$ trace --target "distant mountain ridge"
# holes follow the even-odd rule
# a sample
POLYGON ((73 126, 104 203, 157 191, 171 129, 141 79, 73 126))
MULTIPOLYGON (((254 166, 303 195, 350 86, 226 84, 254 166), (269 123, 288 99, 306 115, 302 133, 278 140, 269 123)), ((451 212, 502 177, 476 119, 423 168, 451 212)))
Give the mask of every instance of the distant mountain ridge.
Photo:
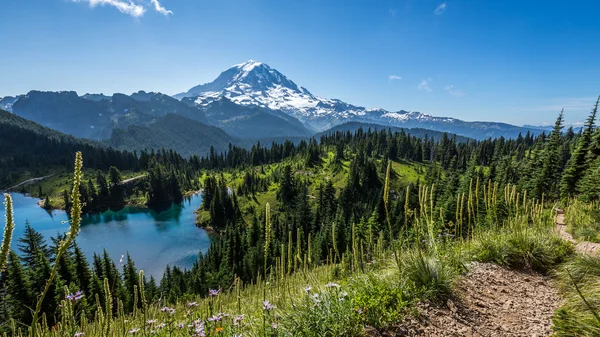
POLYGON ((418 138, 423 138, 427 137, 436 140, 436 141, 442 138, 445 133, 449 138, 456 137, 456 141, 460 143, 466 143, 475 139, 454 134, 449 134, 444 132, 418 128, 403 128, 391 126, 387 126, 378 124, 373 124, 357 122, 346 122, 348 123, 341 124, 320 133, 316 136, 324 135, 328 135, 332 133, 349 131, 353 133, 361 129, 365 132, 371 130, 372 132, 384 130, 389 130, 393 133, 398 132, 404 132, 418 138))
POLYGON ((115 131, 120 135, 131 126, 157 128, 156 121, 171 113, 205 125, 198 128, 208 130, 204 126, 214 126, 222 129, 232 138, 252 140, 268 138, 278 139, 307 137, 345 123, 352 122, 381 125, 409 129, 424 129, 455 134, 476 139, 496 137, 516 138, 519 134, 544 132, 545 128, 516 126, 504 123, 488 122, 469 122, 449 117, 437 117, 414 111, 388 111, 384 109, 369 109, 334 99, 327 99, 316 96, 267 64, 250 60, 223 71, 214 81, 196 86, 186 92, 171 96, 160 93, 140 91, 129 95, 117 93, 110 95, 87 93, 81 96, 73 91, 51 92, 33 91, 16 97, 8 96, 0 99, 0 107, 43 125, 78 137, 99 140, 108 140, 115 131))
POLYGON ((281 73, 264 63, 251 60, 244 63, 235 65, 221 73, 214 81, 193 87, 186 92, 174 95, 175 98, 183 100, 200 107, 206 106, 222 98, 226 98, 239 105, 259 107, 282 111, 299 120, 309 129, 319 132, 349 121, 395 126, 406 128, 424 128, 439 131, 454 133, 477 139, 502 136, 512 138, 517 137, 519 133, 541 133, 540 129, 522 127, 498 122, 469 122, 449 117, 436 117, 418 112, 400 111, 393 112, 382 109, 369 109, 344 102, 340 100, 317 97, 305 88, 298 85, 281 73))

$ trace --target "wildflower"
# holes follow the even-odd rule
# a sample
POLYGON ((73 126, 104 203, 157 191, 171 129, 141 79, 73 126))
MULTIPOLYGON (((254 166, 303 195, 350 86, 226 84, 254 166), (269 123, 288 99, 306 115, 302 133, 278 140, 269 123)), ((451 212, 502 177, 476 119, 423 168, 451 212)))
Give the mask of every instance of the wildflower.
POLYGON ((204 324, 203 322, 195 329, 195 332, 194 336, 197 337, 205 337, 206 335, 204 324))
POLYGON ((76 332, 74 335, 74 337, 80 337, 85 335, 85 333, 83 332, 76 332))
POLYGON ((212 317, 208 318, 208 321, 211 322, 220 322, 222 319, 222 317, 218 315, 213 315, 212 317))
POLYGON ((157 320, 155 319, 150 319, 152 320, 149 320, 145 323, 149 324, 152 324, 157 323, 157 320))
POLYGON ((274 322, 271 324, 271 326, 273 329, 277 329, 278 328, 278 324, 274 322))
POLYGON ((216 331, 217 333, 223 331, 223 328, 222 327, 218 327, 215 329, 215 333, 216 331))
POLYGON ((180 329, 184 329, 185 328, 185 324, 181 323, 177 324, 177 327, 180 329))
POLYGON ((358 314, 363 314, 363 309, 362 308, 358 308, 357 306, 356 310, 358 314))
POLYGON ((68 300, 73 301, 75 302, 79 300, 85 296, 81 290, 73 294, 69 294, 64 297, 68 300))
POLYGON ((312 289, 312 287, 308 286, 307 285, 304 289, 306 293, 309 293, 312 289))
POLYGON ((343 292, 342 295, 342 297, 347 297, 348 295, 348 293, 347 292, 343 292))
POLYGON ((324 286, 327 288, 333 288, 331 287, 339 288, 340 286, 339 284, 331 282, 330 282, 324 286))
POLYGON ((167 325, 165 323, 161 323, 157 325, 157 328, 160 329, 165 327, 167 325))
POLYGON ((234 325, 238 325, 244 320, 245 316, 246 315, 243 314, 239 315, 235 317, 234 316, 233 323, 234 325))
POLYGON ((209 296, 213 297, 214 296, 218 296, 220 294, 221 290, 220 288, 216 290, 212 289, 209 289, 209 296))
POLYGON ((189 307, 197 307, 198 305, 198 303, 196 302, 190 302, 186 305, 189 307))
POLYGON ((163 312, 170 313, 168 314, 173 315, 175 313, 175 309, 171 308, 164 306, 166 307, 161 308, 160 311, 163 312))
POLYGON ((270 301, 265 300, 263 303, 263 310, 268 311, 272 311, 270 310, 277 308, 274 305, 269 302, 270 301))
POLYGON ((134 328, 130 330, 129 329, 129 334, 137 334, 135 333, 139 332, 140 329, 138 328, 134 328))

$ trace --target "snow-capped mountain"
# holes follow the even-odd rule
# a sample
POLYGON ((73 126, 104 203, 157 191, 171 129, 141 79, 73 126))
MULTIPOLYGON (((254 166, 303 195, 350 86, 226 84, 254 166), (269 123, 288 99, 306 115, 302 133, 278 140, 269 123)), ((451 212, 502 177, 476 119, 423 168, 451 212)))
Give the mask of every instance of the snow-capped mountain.
POLYGON ((313 129, 320 131, 339 124, 336 120, 342 121, 367 114, 369 110, 334 99, 326 99, 315 96, 306 89, 296 84, 278 71, 263 63, 251 60, 244 63, 235 65, 221 73, 215 81, 194 87, 187 92, 178 94, 173 97, 180 99, 187 97, 194 97, 197 105, 202 106, 207 105, 221 97, 225 97, 238 104, 245 105, 254 105, 275 110, 281 110, 300 120, 313 129))
POLYGON ((235 65, 223 72, 212 82, 196 86, 184 93, 176 94, 175 98, 194 104, 199 107, 204 107, 224 97, 239 105, 254 106, 282 111, 301 121, 306 127, 315 131, 322 131, 346 122, 355 121, 411 128, 423 128, 460 134, 478 139, 490 137, 516 137, 519 132, 526 132, 526 129, 504 123, 466 122, 451 117, 435 117, 419 112, 399 111, 393 112, 382 109, 369 109, 344 102, 337 99, 328 99, 315 96, 307 89, 298 85, 277 70, 264 63, 251 60, 244 63, 235 65))

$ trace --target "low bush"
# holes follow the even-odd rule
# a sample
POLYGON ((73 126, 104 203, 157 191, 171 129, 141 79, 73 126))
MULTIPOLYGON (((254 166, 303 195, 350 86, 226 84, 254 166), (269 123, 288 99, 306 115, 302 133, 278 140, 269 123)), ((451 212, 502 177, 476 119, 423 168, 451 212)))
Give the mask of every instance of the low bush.
POLYGON ((470 250, 472 258, 476 261, 493 263, 513 268, 522 269, 531 269, 542 273, 546 273, 562 262, 573 253, 573 248, 571 244, 563 240, 555 234, 550 233, 550 229, 522 227, 524 228, 516 229, 491 231, 478 235, 472 243, 470 250))
POLYGON ((451 295, 452 291, 453 282, 456 276, 455 270, 447 263, 442 260, 435 254, 419 250, 412 250, 405 253, 402 257, 402 268, 401 272, 412 285, 422 296, 417 296, 423 299, 436 300, 442 301, 446 299, 451 295))
POLYGON ((285 335, 292 336, 299 336, 312 337, 320 336, 327 337, 346 336, 350 337, 363 335, 363 328, 360 317, 360 311, 354 308, 347 292, 342 289, 340 285, 333 283, 329 283, 324 291, 317 291, 307 288, 305 296, 297 303, 292 304, 292 308, 286 316, 282 318, 282 329, 285 335))

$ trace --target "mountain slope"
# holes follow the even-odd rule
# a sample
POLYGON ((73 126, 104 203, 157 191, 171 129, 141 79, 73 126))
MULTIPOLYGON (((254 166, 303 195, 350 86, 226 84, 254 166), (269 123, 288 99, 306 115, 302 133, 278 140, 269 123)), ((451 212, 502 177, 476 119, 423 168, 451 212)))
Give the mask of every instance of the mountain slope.
POLYGON ((323 131, 340 124, 351 121, 397 126, 408 128, 423 128, 458 134, 478 139, 503 136, 512 138, 517 137, 519 133, 531 132, 535 134, 540 133, 538 129, 520 127, 503 123, 477 122, 468 122, 448 117, 436 117, 417 112, 399 111, 393 112, 382 109, 369 109, 351 104, 335 99, 328 99, 317 97, 276 70, 263 63, 250 60, 244 63, 236 65, 224 71, 212 82, 196 86, 184 93, 176 94, 175 98, 193 102, 200 107, 206 106, 219 99, 225 97, 237 104, 247 106, 256 106, 266 109, 279 110, 288 114, 304 123, 307 128, 316 131, 323 131))
POLYGON ((230 143, 236 143, 239 141, 217 127, 206 125, 179 115, 172 114, 168 114, 144 126, 136 125, 131 125, 125 129, 115 129, 107 143, 111 146, 122 150, 161 149, 172 149, 185 156, 196 155, 207 155, 212 144, 218 153, 227 150, 230 143))
MULTIPOLYGON (((301 122, 281 111, 261 107, 252 105, 242 105, 236 104, 227 98, 223 97, 219 99, 203 105, 197 106, 205 115, 208 121, 212 124, 221 128, 231 135, 239 138, 254 139, 269 137, 304 137, 312 135, 312 132, 305 128, 301 122)), ((195 106, 195 100, 186 98, 183 101, 191 105, 195 106)))
POLYGON ((106 170, 111 165, 119 166, 120 163, 127 162, 132 155, 113 150, 98 142, 76 138, 38 124, 4 110, 0 110, 0 187, 6 187, 6 183, 12 182, 27 171, 39 175, 48 174, 48 169, 54 166, 69 167, 73 163, 75 151, 83 151, 86 167, 106 170))

